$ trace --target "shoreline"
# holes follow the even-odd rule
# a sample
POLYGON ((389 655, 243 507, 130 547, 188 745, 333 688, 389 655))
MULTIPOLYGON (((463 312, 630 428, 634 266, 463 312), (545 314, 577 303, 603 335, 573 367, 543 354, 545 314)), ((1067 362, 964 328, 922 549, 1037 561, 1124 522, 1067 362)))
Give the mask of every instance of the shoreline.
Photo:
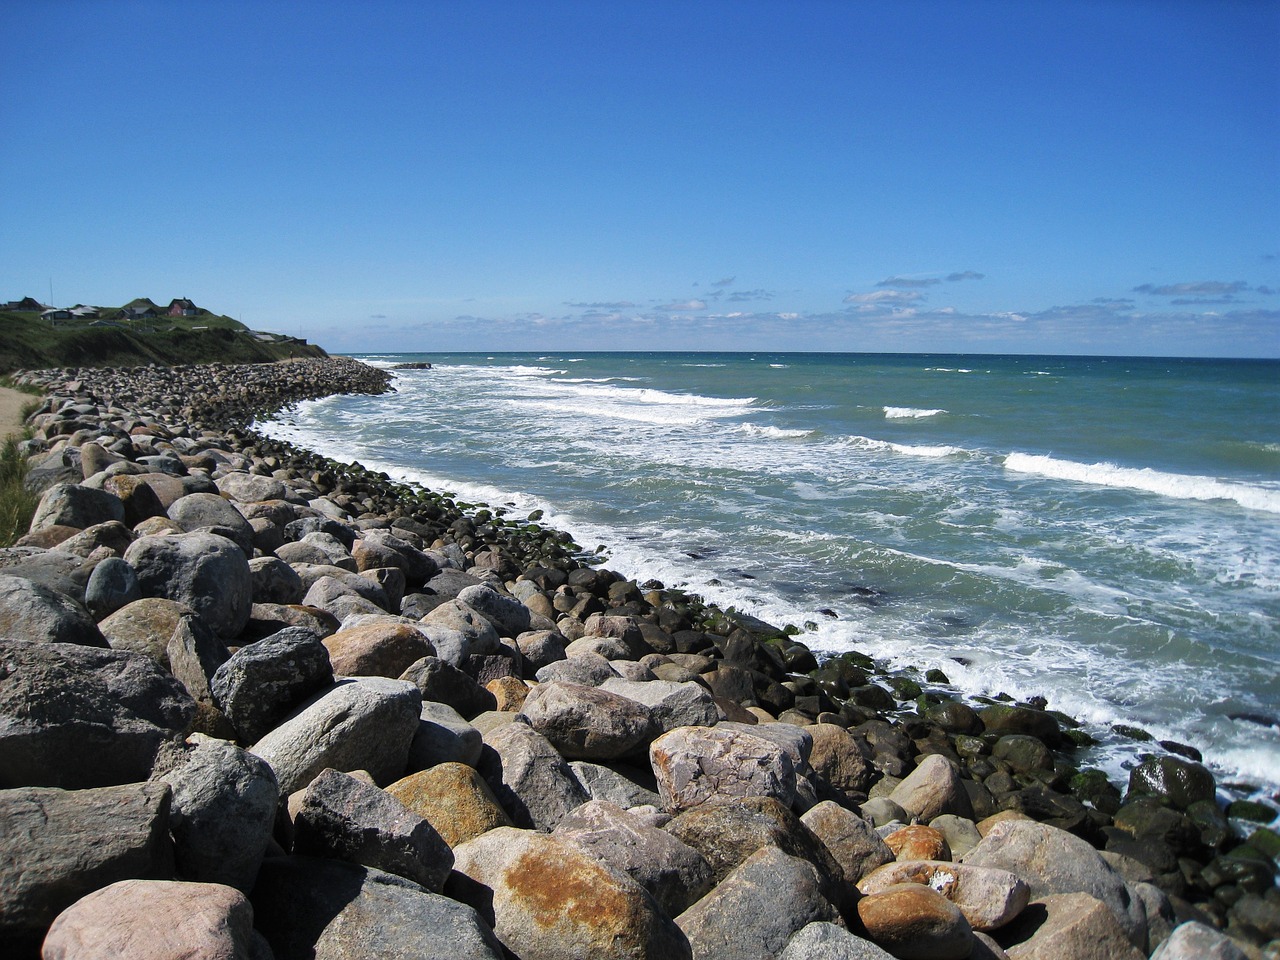
MULTIPOLYGON (((1172 752, 1145 762, 1127 801, 1116 786, 1070 766, 1076 721, 1039 704, 988 703, 978 709, 924 692, 905 674, 887 675, 867 657, 851 653, 819 663, 798 638, 752 618, 726 614, 654 582, 635 583, 600 568, 568 536, 484 505, 463 505, 354 465, 347 467, 249 431, 252 419, 301 401, 344 392, 381 392, 389 386, 388 374, 355 360, 294 361, 297 375, 278 378, 248 367, 62 371, 18 376, 56 395, 34 419, 39 436, 27 446, 39 477, 78 486, 128 461, 114 476, 139 475, 125 451, 151 450, 147 458, 168 459, 174 476, 219 479, 232 475, 274 481, 317 516, 316 533, 328 519, 361 535, 352 542, 364 545, 377 530, 421 553, 438 553, 508 600, 514 598, 568 645, 603 636, 585 632, 595 616, 595 630, 619 629, 622 650, 659 658, 643 669, 650 677, 670 675, 707 689, 721 712, 753 728, 834 728, 863 743, 862 775, 837 787, 815 764, 812 781, 849 808, 879 810, 930 757, 942 757, 956 768, 975 821, 1010 812, 1061 828, 1113 854, 1115 862, 1159 887, 1186 918, 1240 924, 1234 906, 1255 895, 1261 867, 1251 867, 1249 887, 1210 869, 1234 850, 1254 850, 1235 839, 1213 800, 1213 778, 1199 765, 1172 752), (136 426, 106 444, 94 430, 90 407, 117 411, 136 426), (1133 820, 1153 804, 1175 816, 1182 834, 1169 834, 1169 826, 1133 820), (1170 784, 1195 781, 1194 799, 1170 793, 1170 784), (1178 854, 1201 863, 1196 871, 1169 864, 1178 854), (601 625, 614 620, 630 620, 634 629, 601 625), (918 701, 913 718, 903 718, 904 707, 918 701), (108 468, 87 473, 87 463, 108 468)), ((268 561, 302 538, 285 540, 263 500, 212 488, 263 523, 249 529, 249 551, 268 561)), ((334 635, 345 631, 347 618, 405 612, 341 590, 328 598, 334 635)), ((518 679, 526 697, 552 680, 530 687, 523 675, 534 660, 505 633, 516 653, 491 652, 506 664, 487 663, 484 669, 514 671, 484 679, 518 679)), ((24 549, 54 551, 86 529, 65 523, 43 525, 24 549)), ((250 646, 275 620, 254 626, 251 617, 226 642, 250 646)), ((174 535, 161 511, 133 525, 174 535)), ((206 732, 226 733, 217 716, 205 715, 206 732)), ((225 520, 193 526, 224 535, 225 520)), ((415 614, 439 595, 419 593, 415 614)), ((880 827, 902 818, 899 804, 880 827)), ((1266 873, 1274 888, 1275 864, 1266 873)))

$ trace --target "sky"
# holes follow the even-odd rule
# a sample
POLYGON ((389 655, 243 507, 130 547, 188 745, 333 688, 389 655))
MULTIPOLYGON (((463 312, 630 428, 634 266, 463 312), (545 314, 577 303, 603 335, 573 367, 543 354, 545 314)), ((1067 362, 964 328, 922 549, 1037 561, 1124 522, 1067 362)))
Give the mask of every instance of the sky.
POLYGON ((324 2, 120 0, 5 0, 0 25, 9 52, 0 62, 0 300, 29 296, 59 306, 186 298, 259 329, 303 336, 334 352, 553 350, 782 350, 1280 357, 1280 4, 1269 0, 839 0, 324 2))

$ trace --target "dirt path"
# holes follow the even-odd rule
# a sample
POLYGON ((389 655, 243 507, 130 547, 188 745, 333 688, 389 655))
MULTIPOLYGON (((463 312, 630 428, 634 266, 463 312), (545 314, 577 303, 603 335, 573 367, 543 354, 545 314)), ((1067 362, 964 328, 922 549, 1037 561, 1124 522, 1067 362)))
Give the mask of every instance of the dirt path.
POLYGON ((21 432, 23 425, 21 413, 23 408, 39 398, 32 395, 8 388, 0 387, 0 439, 21 432))

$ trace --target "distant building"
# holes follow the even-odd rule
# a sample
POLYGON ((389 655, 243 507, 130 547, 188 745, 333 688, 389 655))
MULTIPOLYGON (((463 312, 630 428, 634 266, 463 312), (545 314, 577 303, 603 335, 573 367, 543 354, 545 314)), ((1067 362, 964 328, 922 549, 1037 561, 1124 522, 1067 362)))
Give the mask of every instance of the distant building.
POLYGON ((124 319, 129 320, 152 319, 157 318, 160 314, 157 308, 153 305, 148 306, 142 305, 126 305, 117 316, 124 319))
POLYGON ((98 308, 81 304, 78 304, 69 310, 72 317, 77 319, 88 320, 98 319, 100 315, 98 308))
POLYGON ((15 312, 43 312, 48 308, 43 304, 31 297, 25 297, 17 301, 11 301, 0 305, 0 310, 15 312))
POLYGON ((200 310, 190 299, 173 299, 164 314, 171 317, 191 317, 199 315, 200 310))
POLYGON ((52 308, 43 311, 41 314, 41 319, 53 323, 58 321, 69 320, 73 317, 70 310, 62 308, 52 308))

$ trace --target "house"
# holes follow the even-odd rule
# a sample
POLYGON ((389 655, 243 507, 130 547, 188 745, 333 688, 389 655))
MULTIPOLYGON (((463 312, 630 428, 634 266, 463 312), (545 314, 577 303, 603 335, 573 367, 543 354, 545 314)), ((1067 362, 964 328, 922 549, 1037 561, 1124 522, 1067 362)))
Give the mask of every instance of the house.
POLYGON ((72 318, 72 314, 70 310, 62 308, 53 308, 45 310, 41 313, 41 319, 53 323, 59 321, 68 320, 72 318))
POLYGON ((73 318, 84 320, 93 320, 100 318, 100 312, 97 308, 81 304, 78 304, 68 310, 73 318))
POLYGON ((0 310, 15 312, 42 312, 46 309, 45 305, 30 297, 26 297, 17 301, 11 301, 0 305, 0 310))
POLYGON ((199 315, 200 310, 190 299, 173 299, 164 314, 171 317, 190 317, 199 315))
POLYGON ((129 320, 152 319, 157 318, 160 314, 157 308, 153 305, 149 306, 139 305, 126 305, 117 316, 124 319, 129 320))

